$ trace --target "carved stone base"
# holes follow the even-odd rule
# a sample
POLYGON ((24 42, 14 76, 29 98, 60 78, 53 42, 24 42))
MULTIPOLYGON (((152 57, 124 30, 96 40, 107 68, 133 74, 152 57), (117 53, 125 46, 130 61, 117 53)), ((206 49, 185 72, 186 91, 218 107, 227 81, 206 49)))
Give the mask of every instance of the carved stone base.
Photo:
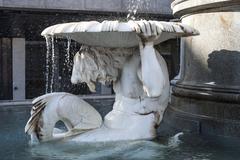
POLYGON ((197 133, 205 135, 218 135, 227 136, 240 137, 240 105, 235 103, 223 102, 195 98, 183 97, 172 95, 172 100, 170 105, 167 111, 165 117, 170 117, 164 121, 169 124, 170 128, 174 128, 176 130, 197 133))

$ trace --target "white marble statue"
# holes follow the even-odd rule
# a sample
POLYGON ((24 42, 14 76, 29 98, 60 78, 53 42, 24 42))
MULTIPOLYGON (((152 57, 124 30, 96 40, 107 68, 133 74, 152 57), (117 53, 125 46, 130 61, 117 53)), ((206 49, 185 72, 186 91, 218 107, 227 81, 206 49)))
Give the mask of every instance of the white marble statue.
MULTIPOLYGON (((153 21, 131 21, 127 23, 134 32, 139 45, 139 47, 135 47, 134 43, 129 43, 128 48, 118 47, 112 47, 101 45, 95 46, 83 45, 79 52, 74 56, 74 64, 72 73, 71 82, 75 84, 77 83, 86 82, 91 91, 95 92, 95 83, 99 82, 103 84, 112 83, 116 96, 112 111, 105 116, 103 122, 99 113, 91 106, 77 96, 66 93, 52 93, 39 97, 33 101, 33 107, 31 112, 31 116, 24 130, 31 136, 32 141, 47 141, 59 139, 81 142, 113 141, 124 140, 149 139, 156 137, 156 130, 162 120, 164 112, 168 104, 169 94, 169 82, 167 66, 161 55, 154 49, 154 45, 164 40, 177 36, 169 33, 176 33, 184 35, 192 35, 196 31, 175 23, 168 23, 164 22, 160 23, 153 21), (65 133, 59 133, 54 129, 55 123, 61 119, 69 130, 65 133)), ((123 30, 127 30, 115 21, 113 23, 105 22, 101 29, 96 29, 107 32, 123 30)), ((56 33, 63 32, 69 24, 59 28, 55 26, 55 30, 51 29, 47 29, 46 33, 56 33)), ((97 22, 90 22, 88 26, 89 28, 97 22)), ((88 27, 79 27, 85 32, 88 27)), ((82 42, 82 40, 73 36, 72 39, 77 39, 82 42)), ((114 45, 120 43, 115 39, 114 45)), ((73 32, 68 30, 65 32, 73 32)))

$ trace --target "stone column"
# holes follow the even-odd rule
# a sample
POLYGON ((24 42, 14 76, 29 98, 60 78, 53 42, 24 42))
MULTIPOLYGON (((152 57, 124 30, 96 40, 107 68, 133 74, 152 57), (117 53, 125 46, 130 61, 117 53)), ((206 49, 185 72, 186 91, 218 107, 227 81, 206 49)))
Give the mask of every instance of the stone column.
POLYGON ((176 17, 181 18, 181 22, 191 26, 199 31, 201 35, 187 38, 182 38, 181 43, 181 72, 177 79, 172 82, 172 91, 170 107, 167 113, 172 119, 167 122, 177 122, 176 125, 172 123, 177 128, 185 130, 192 131, 203 134, 222 135, 240 137, 240 33, 240 1, 234 0, 175 0, 172 5, 173 12, 176 17))
POLYGON ((13 84, 13 100, 25 100, 25 38, 13 38, 12 41, 12 56, 13 54, 12 60, 12 64, 13 84))

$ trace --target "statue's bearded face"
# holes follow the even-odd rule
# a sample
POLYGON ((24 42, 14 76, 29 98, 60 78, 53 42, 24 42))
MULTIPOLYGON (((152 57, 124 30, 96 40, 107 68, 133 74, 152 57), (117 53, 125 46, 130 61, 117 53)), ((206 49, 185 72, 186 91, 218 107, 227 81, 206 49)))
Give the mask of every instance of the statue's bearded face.
POLYGON ((84 46, 86 47, 82 48, 78 53, 77 52, 74 58, 74 63, 72 72, 71 81, 74 84, 85 82, 88 86, 90 90, 90 91, 95 92, 95 82, 99 82, 103 84, 110 83, 116 81, 118 78, 119 70, 121 70, 125 61, 126 57, 130 55, 128 54, 123 54, 121 49, 115 49, 115 50, 103 48, 99 48, 95 47, 96 48, 84 46), (120 53, 122 54, 117 54, 120 53))

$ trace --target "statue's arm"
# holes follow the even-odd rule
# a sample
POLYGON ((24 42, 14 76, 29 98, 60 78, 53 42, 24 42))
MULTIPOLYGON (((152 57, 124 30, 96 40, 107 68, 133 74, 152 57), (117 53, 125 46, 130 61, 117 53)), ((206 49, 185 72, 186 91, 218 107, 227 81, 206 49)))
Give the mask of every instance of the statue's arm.
POLYGON ((140 73, 141 80, 143 84, 143 88, 149 97, 158 97, 162 94, 164 87, 166 84, 165 76, 163 70, 160 63, 162 62, 158 60, 158 59, 159 53, 154 49, 154 45, 153 42, 148 42, 143 45, 144 44, 140 43, 140 47, 141 65, 141 75, 140 73))

